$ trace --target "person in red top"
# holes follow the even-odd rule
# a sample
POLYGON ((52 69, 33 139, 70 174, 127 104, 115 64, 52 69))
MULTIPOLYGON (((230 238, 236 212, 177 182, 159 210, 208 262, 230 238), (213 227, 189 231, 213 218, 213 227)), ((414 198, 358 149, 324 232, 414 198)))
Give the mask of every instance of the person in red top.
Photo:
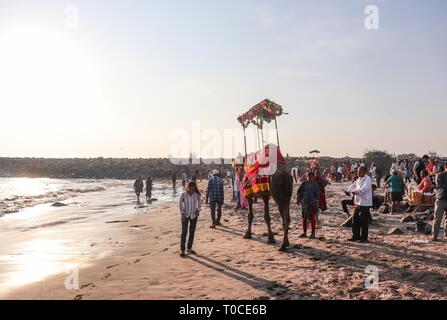
POLYGON ((438 167, 438 164, 436 160, 432 159, 430 159, 428 165, 428 171, 429 175, 431 175, 436 174, 435 169, 436 168, 438 167))
POLYGON ((432 193, 433 189, 432 181, 431 180, 429 176, 429 174, 427 170, 424 170, 421 174, 422 178, 422 182, 419 184, 418 189, 418 190, 423 192, 424 193, 432 193))

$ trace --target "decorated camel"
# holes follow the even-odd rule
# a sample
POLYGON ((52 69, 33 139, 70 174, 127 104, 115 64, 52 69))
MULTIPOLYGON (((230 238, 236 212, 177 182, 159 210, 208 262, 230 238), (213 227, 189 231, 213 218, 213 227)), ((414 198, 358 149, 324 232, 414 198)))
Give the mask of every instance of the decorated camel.
POLYGON ((281 106, 269 100, 265 100, 252 108, 246 113, 239 116, 238 121, 242 124, 244 131, 245 155, 244 164, 246 173, 244 179, 243 186, 243 191, 249 205, 248 222, 248 227, 244 237, 246 239, 251 239, 252 235, 253 209, 254 198, 262 199, 264 206, 264 219, 267 225, 268 237, 268 243, 276 243, 272 229, 269 207, 269 200, 271 196, 277 204, 282 219, 283 229, 283 241, 279 250, 284 252, 289 245, 288 234, 290 222, 290 205, 293 189, 293 179, 287 167, 287 163, 280 150, 279 143, 279 138, 276 118, 284 113, 281 106), (248 157, 245 130, 249 124, 253 124, 257 126, 258 130, 258 139, 260 130, 262 131, 264 122, 270 123, 271 121, 275 121, 278 145, 268 145, 264 146, 264 140, 262 134, 262 141, 263 149, 248 157))

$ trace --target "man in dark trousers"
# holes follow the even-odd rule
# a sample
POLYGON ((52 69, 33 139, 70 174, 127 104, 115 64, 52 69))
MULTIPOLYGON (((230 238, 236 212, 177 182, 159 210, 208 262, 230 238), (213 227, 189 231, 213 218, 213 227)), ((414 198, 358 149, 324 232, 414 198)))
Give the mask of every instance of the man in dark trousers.
POLYGON ((370 209, 373 205, 373 199, 372 182, 371 178, 367 175, 367 171, 366 167, 361 166, 358 170, 358 179, 347 190, 354 195, 354 199, 355 211, 353 217, 353 223, 352 228, 353 236, 348 240, 357 242, 366 243, 368 242, 368 232, 370 213, 370 209))
POLYGON ((209 203, 211 211, 212 225, 209 227, 214 228, 222 224, 220 222, 222 213, 222 206, 224 202, 224 191, 223 180, 219 176, 219 171, 213 169, 212 176, 209 180, 207 189, 206 194, 206 203, 209 203), (216 214, 216 208, 217 210, 217 217, 216 214))
MULTIPOLYGON (((436 178, 436 201, 435 206, 434 219, 432 231, 432 241, 437 241, 439 236, 440 228, 443 218, 447 213, 447 165, 445 171, 438 174, 436 178)), ((444 226, 444 232, 447 237, 447 217, 444 220, 445 225, 444 226)))
POLYGON ((176 184, 177 176, 176 172, 173 172, 172 178, 172 182, 173 190, 177 189, 176 188, 176 184))

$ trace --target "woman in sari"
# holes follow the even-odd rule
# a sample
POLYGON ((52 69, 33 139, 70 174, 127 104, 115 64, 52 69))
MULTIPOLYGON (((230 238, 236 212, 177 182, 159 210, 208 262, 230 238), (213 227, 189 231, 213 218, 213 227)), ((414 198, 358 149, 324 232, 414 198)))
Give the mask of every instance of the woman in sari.
POLYGON ((315 170, 314 172, 315 176, 315 182, 316 184, 319 188, 319 210, 317 210, 316 218, 317 224, 317 228, 320 229, 321 227, 321 221, 320 223, 318 212, 321 210, 323 212, 327 210, 326 192, 325 191, 326 186, 330 184, 330 182, 323 176, 321 174, 319 170, 315 170))
POLYGON ((327 209, 326 193, 325 190, 326 186, 330 184, 329 180, 322 176, 319 170, 315 170, 314 175, 315 173, 315 182, 319 187, 320 191, 319 196, 319 207, 321 211, 326 211, 327 209))
POLYGON ((244 190, 244 183, 245 173, 243 167, 239 167, 237 171, 238 178, 240 186, 239 188, 240 196, 240 205, 242 209, 247 209, 248 207, 248 201, 245 197, 244 190))

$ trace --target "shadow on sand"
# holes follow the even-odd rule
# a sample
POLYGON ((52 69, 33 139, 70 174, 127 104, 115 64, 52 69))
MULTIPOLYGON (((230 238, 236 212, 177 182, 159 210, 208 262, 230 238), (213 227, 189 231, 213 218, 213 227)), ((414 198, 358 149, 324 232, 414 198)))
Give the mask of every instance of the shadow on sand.
POLYGON ((262 296, 257 299, 264 299, 262 300, 271 299, 298 299, 315 300, 319 297, 315 295, 309 295, 284 286, 274 281, 270 281, 266 279, 255 276, 251 274, 229 266, 223 263, 201 255, 197 254, 188 256, 189 259, 210 269, 214 270, 234 279, 249 285, 255 289, 265 292, 266 296, 262 296))

